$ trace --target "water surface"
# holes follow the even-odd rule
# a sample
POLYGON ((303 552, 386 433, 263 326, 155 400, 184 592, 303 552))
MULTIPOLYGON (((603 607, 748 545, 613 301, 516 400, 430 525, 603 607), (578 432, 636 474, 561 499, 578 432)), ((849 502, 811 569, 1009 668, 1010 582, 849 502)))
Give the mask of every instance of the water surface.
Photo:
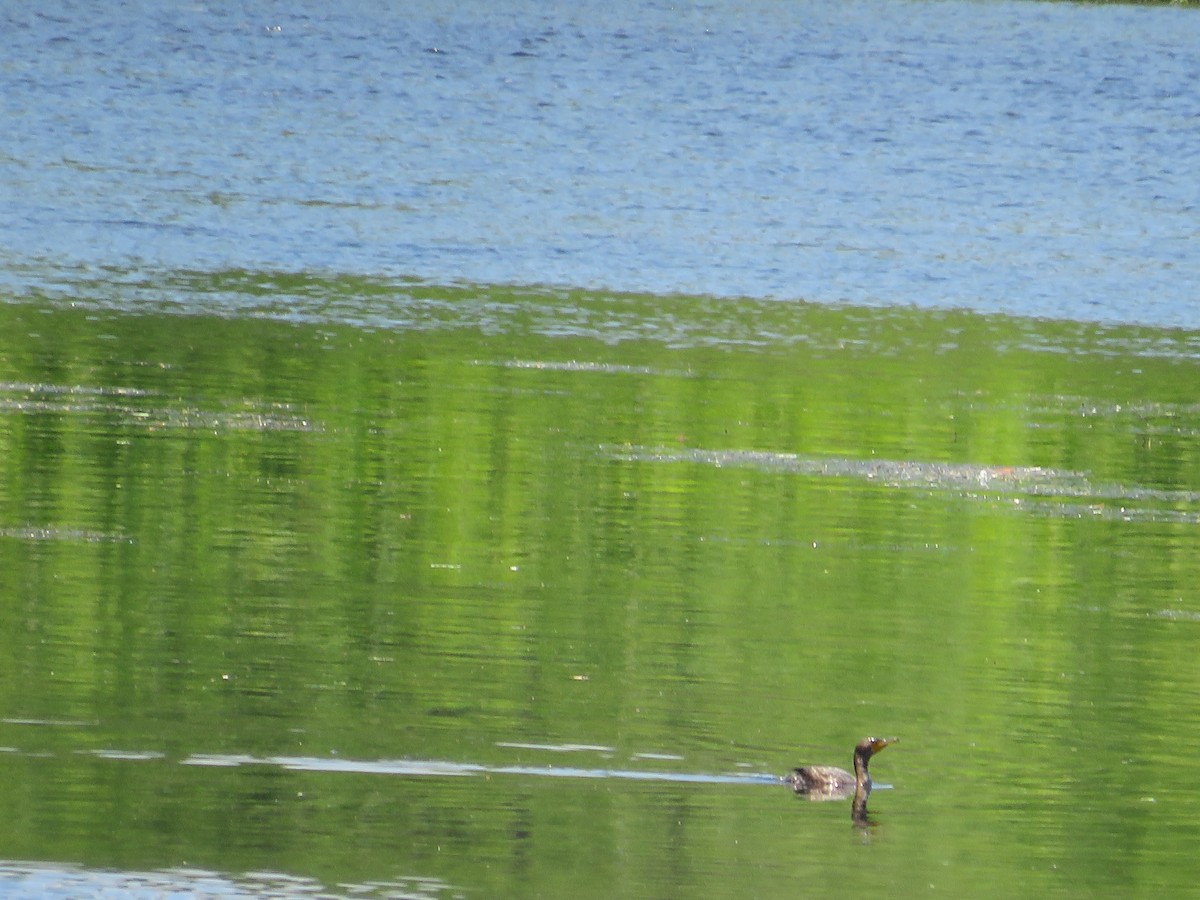
POLYGON ((13 126, 0 133, 4 284, 45 289, 98 273, 121 284, 148 270, 313 272, 730 296, 967 308, 1091 320, 1195 326, 1197 209, 1195 121, 1200 105, 1200 20, 1192 9, 1018 2, 777 2, 547 6, 511 0, 503 4, 290 4, 285 7, 152 6, 117 16, 104 4, 53 3, 7 9, 1 22, 0 111, 13 126))
POLYGON ((231 897, 252 873, 281 873, 344 891, 419 881, 418 895, 792 893, 801 885, 853 891, 1067 894, 1185 889, 1192 872, 1194 774, 1177 741, 1196 726, 1196 479, 1193 333, 741 301, 688 320, 689 300, 469 288, 374 292, 361 310, 405 310, 421 327, 362 327, 351 310, 310 322, 259 316, 181 315, 174 306, 123 311, 53 302, 0 305, 7 349, 0 381, 3 715, 0 730, 9 825, 0 836, 8 881, 26 885, 47 862, 71 885, 98 869, 157 879, 179 870, 220 874, 231 897), (853 828, 846 805, 798 801, 772 777, 801 762, 848 763, 849 748, 868 732, 899 734, 903 743, 877 758, 872 828, 853 828), (690 338, 554 334, 553 322, 616 320, 647 304, 690 338), (803 340, 728 341, 750 320, 803 340), (444 317, 459 304, 491 308, 489 324, 444 317))
POLYGON ((607 897, 852 895, 1182 896, 1194 890, 1198 772, 1185 748, 1198 722, 1200 326, 1195 310, 1197 20, 1193 10, 1066 4, 866 1, 851 3, 405 5, 140 8, 59 3, 0 13, 0 226, 0 894, 23 897, 144 896, 607 897), (797 763, 849 764, 850 748, 870 732, 903 739, 876 760, 870 825, 857 828, 845 803, 806 803, 774 780, 797 763))

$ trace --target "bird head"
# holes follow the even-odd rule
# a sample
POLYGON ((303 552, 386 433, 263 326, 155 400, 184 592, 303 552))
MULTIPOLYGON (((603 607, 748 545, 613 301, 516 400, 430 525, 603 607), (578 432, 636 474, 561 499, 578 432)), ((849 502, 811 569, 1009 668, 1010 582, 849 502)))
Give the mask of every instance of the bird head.
POLYGON ((863 740, 856 746, 855 755, 860 756, 865 760, 870 759, 872 756, 891 744, 898 743, 899 738, 880 738, 868 737, 863 740))

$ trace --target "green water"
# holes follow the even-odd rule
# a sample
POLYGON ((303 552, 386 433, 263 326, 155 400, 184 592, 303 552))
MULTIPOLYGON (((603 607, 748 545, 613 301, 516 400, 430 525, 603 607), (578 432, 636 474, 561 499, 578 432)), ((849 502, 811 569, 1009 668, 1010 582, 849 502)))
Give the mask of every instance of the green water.
POLYGON ((153 284, 154 302, 19 298, 0 305, 0 856, 77 871, 273 873, 339 890, 410 896, 791 896, 798 893, 978 896, 1189 893, 1200 830, 1192 744, 1200 724, 1200 403, 1200 334, 901 310, 264 278, 234 273, 153 284), (871 827, 854 827, 846 803, 809 803, 757 777, 811 761, 848 765, 851 746, 868 733, 902 738, 875 761, 871 827))

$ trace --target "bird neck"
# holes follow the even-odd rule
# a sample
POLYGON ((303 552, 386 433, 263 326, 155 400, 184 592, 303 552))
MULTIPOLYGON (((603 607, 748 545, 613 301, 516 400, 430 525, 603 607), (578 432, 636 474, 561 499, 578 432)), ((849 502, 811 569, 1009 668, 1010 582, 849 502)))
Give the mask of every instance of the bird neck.
POLYGON ((868 770, 868 759, 864 756, 859 754, 855 754, 854 761, 854 768, 856 781, 856 785, 861 787, 865 786, 869 793, 871 782, 868 770))
POLYGON ((855 794, 853 798, 851 816, 854 822, 861 824, 869 824, 867 805, 867 800, 870 793, 869 782, 865 787, 860 781, 856 786, 855 794))

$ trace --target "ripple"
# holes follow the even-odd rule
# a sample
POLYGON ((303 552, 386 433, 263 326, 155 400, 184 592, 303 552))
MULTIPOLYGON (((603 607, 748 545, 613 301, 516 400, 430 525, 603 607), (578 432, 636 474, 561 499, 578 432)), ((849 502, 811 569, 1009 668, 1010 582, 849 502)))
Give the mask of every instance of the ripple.
POLYGON ((243 409, 207 410, 192 406, 141 406, 112 399, 138 399, 154 396, 153 392, 121 386, 59 385, 8 381, 0 383, 0 411, 24 414, 100 415, 118 416, 125 425, 154 429, 194 429, 228 431, 323 432, 324 426, 310 418, 296 414, 287 404, 245 400, 243 409))
POLYGON ((63 528, 59 527, 26 525, 22 526, 0 528, 0 537, 30 541, 70 541, 86 543, 127 542, 132 540, 128 535, 117 532, 104 532, 78 528, 63 528))
POLYGON ((1153 488, 1134 484, 1092 483, 1086 473, 1056 468, 835 457, 814 457, 785 453, 745 450, 670 449, 628 445, 600 445, 600 452, 613 459, 631 462, 702 464, 717 467, 745 467, 812 477, 855 479, 897 489, 923 489, 953 492, 964 499, 993 501, 996 495, 1023 495, 1012 500, 1011 509, 1068 517, 1094 516, 1119 520, 1148 520, 1200 524, 1200 509, 1181 509, 1177 506, 1200 503, 1200 491, 1153 488), (1086 499, 1091 503, 1058 503, 1044 500, 1029 502, 1022 497, 1086 499), (1135 503, 1168 504, 1173 508, 1128 506, 1135 503))

